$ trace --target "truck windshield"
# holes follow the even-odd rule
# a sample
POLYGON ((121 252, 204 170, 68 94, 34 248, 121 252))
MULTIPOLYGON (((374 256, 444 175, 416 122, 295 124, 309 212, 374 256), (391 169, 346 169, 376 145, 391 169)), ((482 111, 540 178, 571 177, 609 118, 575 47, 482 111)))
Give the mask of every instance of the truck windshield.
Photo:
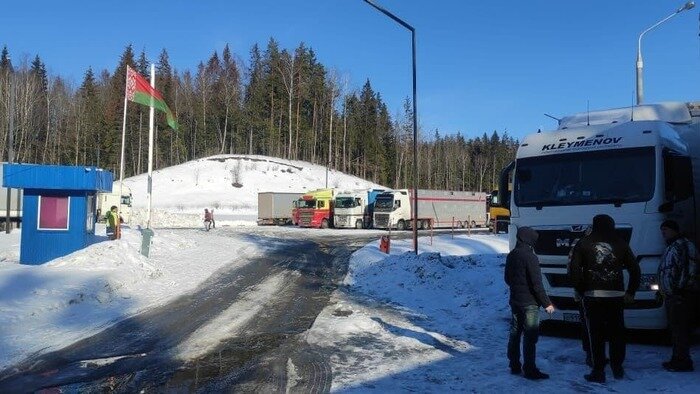
POLYGON ((335 203, 336 208, 352 208, 357 206, 354 199, 351 197, 340 197, 336 198, 335 203))
POLYGON ((316 200, 314 199, 312 200, 299 200, 299 208, 312 208, 312 209, 316 207, 316 200))
POLYGON ((390 197, 377 197, 375 204, 375 209, 382 210, 392 210, 393 208, 393 196, 388 196, 390 197))
POLYGON ((617 204, 648 201, 653 197, 655 181, 655 159, 653 147, 646 147, 615 150, 573 153, 527 158, 517 160, 515 178, 515 194, 514 198, 516 205, 524 207, 599 204, 617 204))

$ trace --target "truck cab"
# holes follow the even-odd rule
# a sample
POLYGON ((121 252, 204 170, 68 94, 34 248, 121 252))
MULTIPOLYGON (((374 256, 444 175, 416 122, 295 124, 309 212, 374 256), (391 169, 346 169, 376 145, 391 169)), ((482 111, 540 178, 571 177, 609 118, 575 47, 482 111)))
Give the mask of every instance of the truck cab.
POLYGON ((399 230, 404 230, 408 228, 411 215, 411 211, 409 193, 407 189, 383 192, 376 197, 374 212, 374 227, 384 229, 395 228, 399 230))
POLYGON ((335 193, 334 189, 319 189, 314 191, 304 194, 298 202, 299 221, 298 222, 300 227, 328 228, 333 226, 333 210, 335 193))
MULTIPOLYGON (((506 190, 509 179, 513 178, 513 190, 510 200, 511 223, 509 227, 511 249, 515 246, 517 227, 527 226, 537 230, 539 237, 534 249, 539 258, 545 289, 557 310, 552 318, 556 320, 578 322, 578 308, 567 273, 568 255, 575 242, 584 235, 596 214, 607 214, 614 218, 618 235, 629 243, 641 268, 642 278, 634 303, 626 307, 625 320, 627 328, 660 329, 667 327, 662 300, 658 292, 657 270, 665 244, 658 227, 665 219, 674 219, 680 223, 683 231, 696 240, 696 228, 698 221, 695 193, 699 184, 700 168, 700 129, 695 105, 683 103, 664 103, 580 114, 563 118, 557 130, 532 134, 523 140, 517 152, 515 162, 501 174, 499 190, 506 190)), ((625 271, 625 286, 629 279, 625 271)))
MULTIPOLYGON (((499 195, 498 189, 496 189, 487 197, 488 221, 488 225, 490 230, 495 233, 503 232, 507 232, 508 224, 510 220, 510 211, 506 208, 506 204, 502 204, 499 195)), ((510 190, 509 188, 504 200, 507 201, 510 197, 510 190)))
POLYGON ((337 228, 354 228, 358 229, 367 228, 371 228, 373 223, 373 216, 374 208, 377 196, 384 191, 376 189, 371 189, 367 190, 361 190, 337 193, 334 206, 334 226, 337 228))

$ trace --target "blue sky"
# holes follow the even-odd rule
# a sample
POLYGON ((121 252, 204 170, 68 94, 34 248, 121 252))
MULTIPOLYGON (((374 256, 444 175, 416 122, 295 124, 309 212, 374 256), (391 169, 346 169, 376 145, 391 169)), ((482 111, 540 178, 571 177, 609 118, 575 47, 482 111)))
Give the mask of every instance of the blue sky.
MULTIPOLYGON (((416 28, 418 47, 418 109, 421 126, 431 136, 436 128, 443 134, 459 131, 468 136, 505 130, 517 138, 539 129, 555 128, 555 122, 543 116, 544 112, 559 116, 585 111, 588 100, 592 109, 626 106, 634 103, 636 39, 639 33, 683 4, 683 0, 587 1, 478 1, 377 0, 416 28)), ((52 73, 66 76, 78 85, 86 68, 113 70, 125 46, 131 42, 137 52, 144 48, 151 59, 155 59, 162 48, 168 48, 173 65, 179 69, 192 68, 228 43, 236 55, 247 61, 250 46, 257 42, 264 46, 271 36, 287 47, 295 47, 301 41, 314 48, 320 61, 350 78, 351 87, 359 88, 367 77, 382 95, 394 115, 400 111, 403 99, 411 94, 410 33, 360 0, 239 1, 56 1, 42 0, 34 2, 8 2, 0 15, 0 46, 7 45, 15 62, 25 56, 40 55, 52 73)), ((643 46, 645 65, 645 102, 700 100, 700 40, 698 28, 698 8, 680 14, 644 37, 643 46)))

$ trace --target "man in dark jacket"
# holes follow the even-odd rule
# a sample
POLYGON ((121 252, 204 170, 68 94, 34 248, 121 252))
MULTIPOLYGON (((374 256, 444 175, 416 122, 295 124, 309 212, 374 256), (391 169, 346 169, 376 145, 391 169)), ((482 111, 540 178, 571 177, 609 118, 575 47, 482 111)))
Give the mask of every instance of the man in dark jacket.
POLYGON ((525 378, 533 380, 546 379, 550 376, 542 372, 536 367, 536 345, 539 333, 539 306, 544 307, 548 313, 552 313, 554 308, 544 290, 542 283, 538 259, 533 250, 538 237, 537 232, 529 227, 522 227, 517 230, 517 243, 515 247, 507 256, 505 270, 505 282, 510 288, 510 303, 512 314, 508 347, 508 356, 510 364, 511 373, 518 374, 523 370, 525 378), (523 336, 523 366, 520 362, 520 346, 521 336, 523 336))
POLYGON ((593 363, 592 372, 584 376, 587 381, 605 383, 605 374, 604 369, 606 361, 605 349, 606 337, 609 342, 611 368, 616 379, 621 379, 624 375, 623 363, 625 358, 626 348, 624 318, 624 304, 633 302, 635 293, 640 285, 640 268, 628 244, 615 234, 615 223, 612 217, 605 215, 598 215, 593 218, 592 232, 579 240, 574 248, 570 264, 570 275, 575 291, 583 295, 584 310, 586 314, 593 363), (629 274, 629 284, 626 292, 624 288, 623 272, 625 268, 629 274))
POLYGON ((689 350, 692 327, 691 322, 697 299, 698 287, 700 283, 696 283, 698 277, 697 273, 696 250, 692 242, 681 235, 679 226, 674 220, 667 220, 660 225, 662 234, 668 245, 662 256, 658 271, 660 290, 663 295, 667 314, 668 324, 671 334, 673 348, 671 360, 662 364, 665 369, 674 372, 688 372, 694 370, 689 350))

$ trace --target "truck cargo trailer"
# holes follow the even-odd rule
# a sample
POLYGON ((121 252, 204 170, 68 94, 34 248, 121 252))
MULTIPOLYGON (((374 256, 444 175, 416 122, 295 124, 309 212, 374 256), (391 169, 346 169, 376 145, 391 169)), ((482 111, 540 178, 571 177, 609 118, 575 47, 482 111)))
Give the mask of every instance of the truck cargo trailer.
POLYGON ((262 192, 258 194, 258 225, 281 225, 292 224, 293 220, 293 210, 295 202, 302 196, 302 193, 270 192, 262 192))
MULTIPOLYGON (((433 228, 472 227, 487 226, 487 194, 482 192, 459 191, 426 190, 418 189, 418 204, 417 225, 419 229, 433 228)), ((410 228, 413 217, 413 206, 414 198, 412 190, 404 189, 379 194, 375 203, 374 228, 395 228, 399 230, 410 228)))

